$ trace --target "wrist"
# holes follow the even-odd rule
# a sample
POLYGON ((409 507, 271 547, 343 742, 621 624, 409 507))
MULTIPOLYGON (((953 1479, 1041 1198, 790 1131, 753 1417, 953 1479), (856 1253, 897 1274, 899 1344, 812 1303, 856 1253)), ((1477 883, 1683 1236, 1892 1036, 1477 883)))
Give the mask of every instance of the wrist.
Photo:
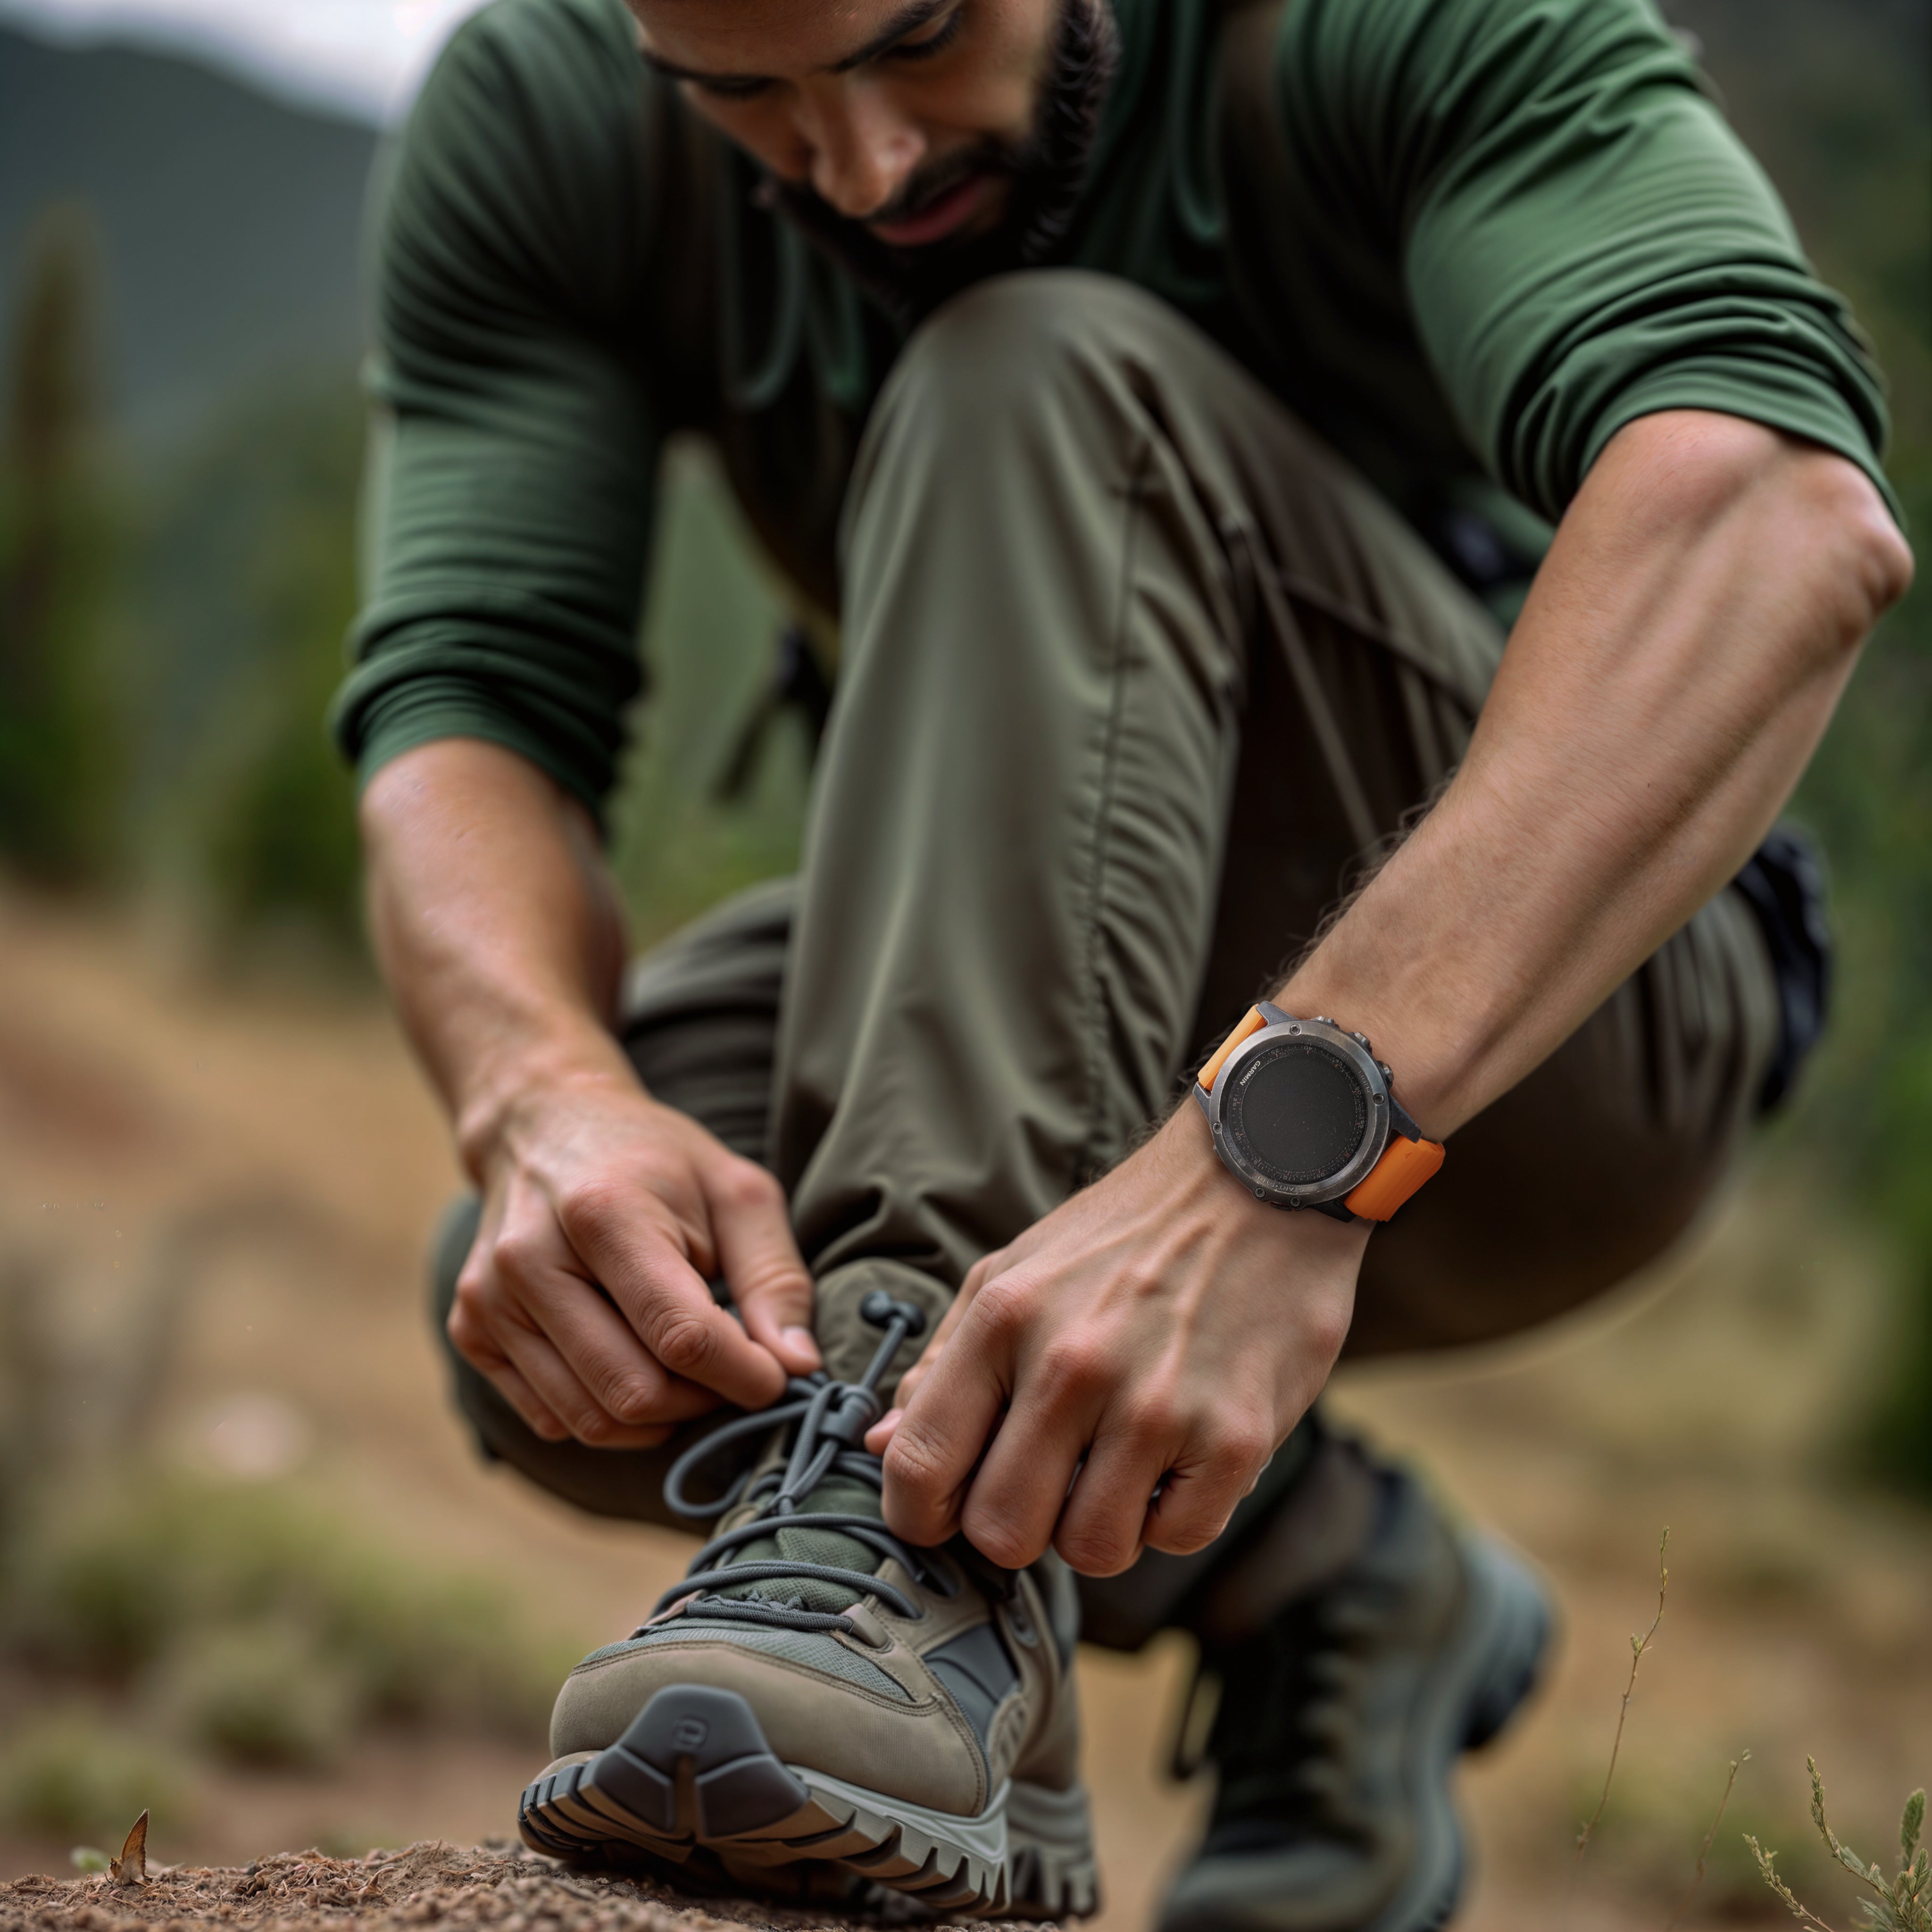
POLYGON ((1231 1288, 1245 1282, 1262 1310, 1279 1310, 1286 1291, 1299 1296, 1312 1284, 1324 1282, 1354 1283, 1376 1223, 1364 1219, 1347 1222, 1314 1211, 1286 1211, 1258 1201, 1216 1153, 1208 1125, 1190 1103, 1174 1114, 1162 1135, 1176 1172, 1185 1172, 1197 1184, 1188 1197, 1200 1229, 1233 1234, 1235 1251, 1248 1259, 1225 1276, 1231 1288))
POLYGON ((1350 1224, 1318 1213, 1286 1212, 1257 1200, 1217 1154, 1210 1127, 1197 1107, 1190 1102, 1178 1108, 1138 1156, 1157 1162, 1154 1180, 1217 1224, 1226 1224, 1231 1216, 1244 1220, 1255 1238, 1277 1242, 1300 1252, 1300 1245, 1311 1239, 1326 1252, 1364 1249, 1375 1223, 1362 1220, 1350 1224))
POLYGON ((590 1015, 559 1015, 500 1045, 476 1065, 454 1112, 458 1156, 472 1179, 481 1185, 491 1169, 533 1143, 560 1112, 580 1110, 586 1102, 612 1096, 642 1097, 642 1085, 617 1040, 590 1015))

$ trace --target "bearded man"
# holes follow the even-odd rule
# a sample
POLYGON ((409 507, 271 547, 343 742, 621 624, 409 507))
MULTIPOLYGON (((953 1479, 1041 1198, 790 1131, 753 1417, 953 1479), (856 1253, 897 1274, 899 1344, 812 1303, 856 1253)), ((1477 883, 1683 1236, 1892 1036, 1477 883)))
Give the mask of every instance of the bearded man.
POLYGON ((1774 821, 1910 560, 1879 465, 1883 406, 1862 339, 1649 0, 496 0, 455 38, 400 139, 380 215, 372 586, 337 728, 362 769, 375 943, 476 1188, 442 1240, 437 1287, 462 1408, 488 1454, 589 1510, 718 1528, 682 1584, 568 1680, 520 1820, 532 1846, 801 1896, 884 1884, 942 1910, 1078 1914, 1096 1899, 1070 1669, 1076 1636, 1131 1648, 1163 1627, 1193 1632, 1219 1708, 1198 1724, 1219 1784, 1210 1832, 1162 1908, 1162 1928, 1420 1930, 1452 1912, 1464 1858, 1448 1788, 1456 1755, 1496 1732, 1534 1678, 1550 1619, 1526 1565, 1318 1415, 1336 1358, 1456 1347, 1522 1330, 1624 1280, 1685 1228, 1817 1031, 1826 964, 1810 861, 1774 821), (837 675, 799 878, 742 895, 629 970, 598 830, 624 730, 659 449, 674 431, 710 437, 752 525, 800 597, 837 620, 837 675))

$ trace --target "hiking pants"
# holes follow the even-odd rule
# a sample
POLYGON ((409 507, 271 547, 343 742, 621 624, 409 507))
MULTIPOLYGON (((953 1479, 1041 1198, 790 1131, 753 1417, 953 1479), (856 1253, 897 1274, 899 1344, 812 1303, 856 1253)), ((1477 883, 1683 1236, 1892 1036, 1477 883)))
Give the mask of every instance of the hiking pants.
MULTIPOLYGON (((832 1375, 860 1374, 879 1338, 856 1310, 880 1286, 939 1317, 969 1269, 1123 1156, 1245 1008, 1278 982, 1364 856, 1427 800, 1461 757, 1504 646, 1498 626, 1387 504, 1228 356, 1163 304, 1120 280, 1043 270, 985 282, 942 308, 910 340, 867 423, 843 512, 843 654, 797 878, 753 888, 635 963, 628 982, 623 1037, 646 1086, 779 1175, 818 1292, 816 1331, 832 1375)), ((1654 1259, 1684 1230, 1726 1167, 1778 1043, 1778 994, 1760 931, 1738 893, 1727 890, 1677 933, 1534 1074, 1455 1134, 1441 1174, 1368 1244, 1348 1356, 1439 1349, 1510 1334, 1577 1306, 1654 1259)), ((587 1510, 662 1522, 664 1469, 715 1418, 650 1452, 542 1442, 475 1370, 455 1360, 458 1400, 488 1451, 587 1510)), ((1157 1628, 1214 1551, 1142 1564, 1089 1590, 1090 1614, 1126 1643, 1157 1628)), ((470 1203, 446 1227, 436 1271, 445 1312, 476 1221, 470 1203)), ((1268 1503, 1265 1481, 1222 1541, 1268 1503)))

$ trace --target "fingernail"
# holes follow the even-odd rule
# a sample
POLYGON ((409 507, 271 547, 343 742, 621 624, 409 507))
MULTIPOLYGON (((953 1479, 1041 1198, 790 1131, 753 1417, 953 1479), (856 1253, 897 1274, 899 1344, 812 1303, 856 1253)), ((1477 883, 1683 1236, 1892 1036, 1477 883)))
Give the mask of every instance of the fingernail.
POLYGON ((795 1325, 784 1328, 780 1334, 780 1341, 791 1349, 817 1358, 819 1352, 814 1337, 809 1329, 795 1325))

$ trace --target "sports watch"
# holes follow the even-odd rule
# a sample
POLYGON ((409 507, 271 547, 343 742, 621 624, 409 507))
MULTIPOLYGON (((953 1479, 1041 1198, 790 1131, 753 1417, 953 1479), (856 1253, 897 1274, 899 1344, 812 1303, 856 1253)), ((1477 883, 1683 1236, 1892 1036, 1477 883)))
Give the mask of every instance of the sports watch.
POLYGON ((1442 1145, 1428 1140, 1394 1096, 1390 1070, 1375 1058, 1366 1036, 1345 1031, 1325 1016, 1302 1020, 1265 1001, 1252 1008, 1199 1072, 1194 1094, 1211 1129, 1215 1150, 1225 1165, 1258 1199, 1283 1209, 1314 1208, 1339 1220, 1386 1221, 1438 1170, 1445 1156, 1442 1145))

